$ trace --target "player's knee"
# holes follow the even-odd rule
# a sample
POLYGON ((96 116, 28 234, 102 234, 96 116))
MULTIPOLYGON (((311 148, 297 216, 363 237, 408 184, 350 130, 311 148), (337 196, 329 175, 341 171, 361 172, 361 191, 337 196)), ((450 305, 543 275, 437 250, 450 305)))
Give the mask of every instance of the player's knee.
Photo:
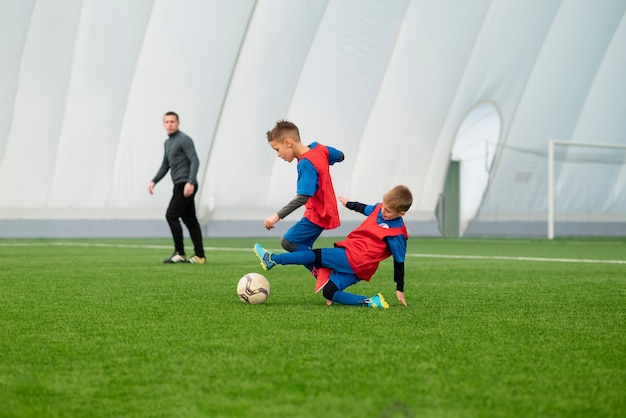
POLYGON ((296 244, 294 244, 289 241, 283 237, 280 243, 282 248, 287 251, 290 252, 294 252, 296 249, 296 244))
POLYGON ((328 300, 333 300, 334 293, 339 290, 338 289, 336 285, 331 281, 330 281, 324 286, 323 291, 323 296, 328 300))

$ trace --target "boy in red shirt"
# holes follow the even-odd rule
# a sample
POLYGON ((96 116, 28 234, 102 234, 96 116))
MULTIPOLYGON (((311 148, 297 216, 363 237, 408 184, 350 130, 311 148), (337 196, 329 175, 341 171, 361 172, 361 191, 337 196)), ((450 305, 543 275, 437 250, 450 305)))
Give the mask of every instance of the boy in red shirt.
POLYGON ((277 122, 274 128, 266 133, 269 144, 276 152, 277 156, 288 162, 297 161, 297 194, 291 201, 276 213, 264 219, 264 227, 269 230, 273 228, 276 223, 300 207, 304 205, 305 209, 304 216, 284 234, 281 240, 281 247, 290 252, 311 249, 314 242, 325 229, 335 229, 340 223, 335 194, 330 173, 330 165, 344 160, 344 153, 334 148, 325 146, 316 142, 306 145, 301 142, 299 131, 296 125, 288 121, 282 120, 277 122))
POLYGON ((369 281, 377 269, 380 262, 392 255, 394 260, 394 277, 397 298, 405 307, 404 286, 404 264, 408 234, 402 218, 412 204, 412 194, 406 186, 398 185, 384 194, 382 203, 371 205, 355 202, 339 197, 342 204, 349 209, 362 213, 368 217, 342 241, 335 243, 333 248, 326 248, 290 253, 274 254, 255 243, 254 250, 259 259, 264 270, 269 270, 278 264, 283 265, 297 264, 312 265, 317 268, 316 292, 323 289, 323 295, 328 301, 349 305, 386 309, 390 307, 381 293, 368 297, 343 291, 348 287, 362 280, 369 281))

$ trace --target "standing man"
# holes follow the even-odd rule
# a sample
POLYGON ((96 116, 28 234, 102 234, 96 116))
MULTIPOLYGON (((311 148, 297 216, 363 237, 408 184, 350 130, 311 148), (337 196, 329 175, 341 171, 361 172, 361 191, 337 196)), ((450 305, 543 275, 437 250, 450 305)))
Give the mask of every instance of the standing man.
POLYGON ((172 180, 174 185, 173 194, 166 212, 166 218, 172 234, 175 248, 172 256, 164 260, 164 263, 173 263, 186 262, 196 264, 204 264, 206 260, 203 245, 201 228, 196 215, 194 199, 198 187, 197 176, 199 161, 192 139, 187 135, 179 130, 179 118, 177 113, 169 111, 163 116, 163 124, 168 136, 164 143, 164 156, 161 166, 148 187, 148 191, 151 195, 155 186, 166 174, 170 169, 172 180), (185 254, 182 228, 179 218, 186 226, 194 245, 195 255, 187 259, 185 254))

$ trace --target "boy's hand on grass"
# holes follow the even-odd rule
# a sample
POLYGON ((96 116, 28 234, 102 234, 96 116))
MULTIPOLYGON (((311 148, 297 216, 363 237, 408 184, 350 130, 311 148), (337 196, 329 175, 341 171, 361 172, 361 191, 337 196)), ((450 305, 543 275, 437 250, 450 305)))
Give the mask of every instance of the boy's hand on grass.
POLYGON ((405 301, 404 293, 400 291, 397 290, 396 293, 397 299, 401 302, 403 306, 407 306, 406 299, 405 301))

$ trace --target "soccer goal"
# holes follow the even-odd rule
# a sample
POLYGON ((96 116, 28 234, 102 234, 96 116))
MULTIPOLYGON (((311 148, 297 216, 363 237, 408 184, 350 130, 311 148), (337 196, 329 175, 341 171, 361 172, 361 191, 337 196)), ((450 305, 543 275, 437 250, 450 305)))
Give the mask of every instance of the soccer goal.
POLYGON ((548 145, 548 239, 555 238, 555 226, 559 235, 622 235, 626 229, 626 145, 584 143, 554 140, 549 140, 548 145))

